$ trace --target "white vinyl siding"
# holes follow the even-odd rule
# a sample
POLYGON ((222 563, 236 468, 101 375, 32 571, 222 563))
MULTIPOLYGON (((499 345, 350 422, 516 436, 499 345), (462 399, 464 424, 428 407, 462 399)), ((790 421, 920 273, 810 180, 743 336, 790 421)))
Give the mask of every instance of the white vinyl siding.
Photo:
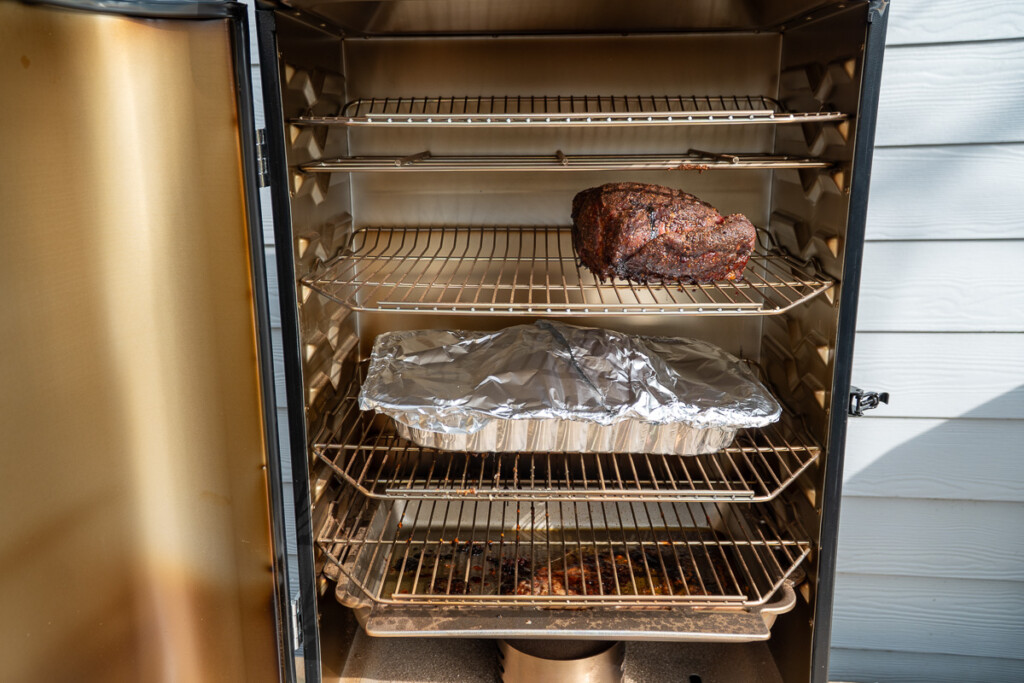
POLYGON ((842 507, 830 678, 841 681, 899 683, 1003 683, 1024 681, 1024 313, 1024 17, 1020 0, 892 0, 882 84, 853 375, 854 385, 891 391, 892 403, 849 423, 842 507))
POLYGON ((1024 201, 1024 143, 1002 144, 937 145, 879 148, 875 150, 867 225, 867 239, 879 241, 900 240, 914 241, 1011 239, 1020 237, 1024 201), (942 201, 956 196, 968 197, 970 201, 942 201))

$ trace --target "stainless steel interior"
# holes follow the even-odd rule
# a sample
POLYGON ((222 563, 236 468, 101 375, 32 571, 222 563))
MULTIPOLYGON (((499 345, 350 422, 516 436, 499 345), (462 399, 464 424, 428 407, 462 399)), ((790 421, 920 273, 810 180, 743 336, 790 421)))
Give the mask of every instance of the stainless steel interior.
MULTIPOLYGON (((837 327, 866 16, 864 2, 715 2, 559 3, 435 0, 376 2, 297 2, 278 12, 279 63, 287 140, 314 521, 322 594, 350 606, 367 633, 382 635, 646 639, 705 642, 768 639, 785 680, 807 680, 817 573, 816 557, 837 327), (440 327, 495 329, 512 323, 508 318, 547 316, 625 331, 701 337, 759 365, 786 413, 780 426, 741 435, 732 447, 710 456, 677 459, 638 455, 441 453, 411 445, 368 416, 357 416, 353 395, 373 337, 386 330, 440 327), (566 237, 572 196, 585 187, 626 179, 681 187, 729 213, 745 213, 761 230, 759 250, 742 282, 697 286, 598 282, 578 266, 566 237), (450 549, 502 559, 529 556, 547 568, 547 586, 522 595, 471 583, 477 564, 439 559, 450 549), (574 595, 559 595, 552 576, 558 562, 587 573, 588 558, 614 554, 625 550, 628 580, 574 595), (695 571, 699 590, 671 588, 675 563, 695 571)), ((324 641, 324 650, 348 651, 348 643, 324 641)))

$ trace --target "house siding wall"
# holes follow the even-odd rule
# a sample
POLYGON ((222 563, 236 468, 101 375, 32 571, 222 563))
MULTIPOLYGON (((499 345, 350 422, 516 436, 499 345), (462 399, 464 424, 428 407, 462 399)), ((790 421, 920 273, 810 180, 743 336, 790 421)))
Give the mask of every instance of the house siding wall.
POLYGON ((892 0, 881 92, 853 378, 857 386, 891 391, 892 403, 849 424, 840 531, 830 679, 843 681, 907 683, 1018 682, 1024 680, 1024 314, 1024 270, 1017 266, 1024 254, 1024 4, 1018 0, 892 0))

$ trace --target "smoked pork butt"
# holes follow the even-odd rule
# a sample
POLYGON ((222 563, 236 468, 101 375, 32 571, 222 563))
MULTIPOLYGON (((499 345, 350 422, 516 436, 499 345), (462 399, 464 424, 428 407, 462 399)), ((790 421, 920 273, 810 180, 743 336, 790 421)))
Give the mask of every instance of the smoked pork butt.
POLYGON ((668 187, 638 183, 612 183, 582 191, 575 196, 572 209, 573 227, 572 232, 573 246, 582 263, 601 279, 617 277, 638 282, 659 281, 677 281, 693 283, 739 280, 754 248, 756 237, 755 227, 741 214, 723 216, 711 205, 686 192, 668 187))

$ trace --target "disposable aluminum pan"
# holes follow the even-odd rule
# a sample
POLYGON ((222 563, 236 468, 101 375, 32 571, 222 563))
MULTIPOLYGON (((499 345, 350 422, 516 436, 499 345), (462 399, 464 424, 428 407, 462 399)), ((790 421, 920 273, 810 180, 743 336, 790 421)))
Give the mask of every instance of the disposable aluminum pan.
POLYGON ((399 434, 424 447, 474 452, 622 452, 686 455, 711 453, 729 445, 738 429, 766 426, 779 418, 781 407, 745 364, 712 344, 692 339, 630 336, 617 332, 542 321, 490 333, 440 330, 421 330, 386 333, 376 339, 366 380, 360 395, 360 407, 391 417, 399 434))
POLYGON ((394 423, 398 435, 421 446, 435 449, 474 452, 547 452, 638 453, 693 455, 715 452, 728 446, 734 439, 737 429, 725 427, 696 428, 684 423, 655 424, 633 419, 627 419, 613 425, 606 426, 591 422, 553 418, 549 419, 495 419, 473 434, 445 433, 411 427, 395 419, 394 423))

